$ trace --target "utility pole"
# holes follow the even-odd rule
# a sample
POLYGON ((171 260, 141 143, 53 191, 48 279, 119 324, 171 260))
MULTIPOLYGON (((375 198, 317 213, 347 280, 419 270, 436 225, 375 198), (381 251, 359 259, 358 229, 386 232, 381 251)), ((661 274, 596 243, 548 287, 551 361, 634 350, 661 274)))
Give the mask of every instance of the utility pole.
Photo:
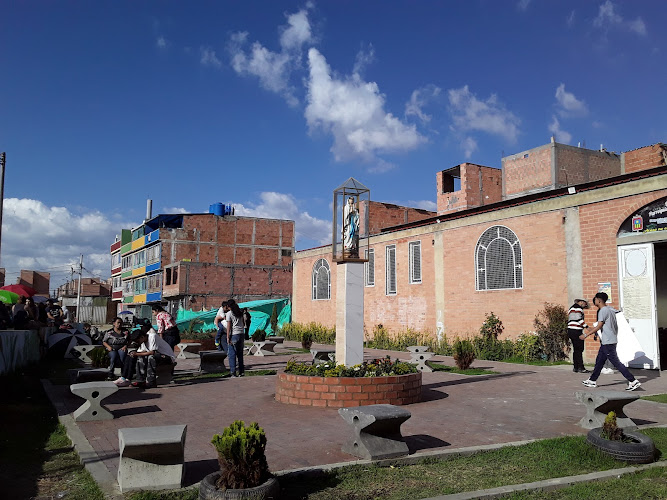
POLYGON ((2 220, 4 200, 4 185, 5 173, 6 155, 5 151, 0 154, 0 248, 1 250, 2 234, 2 220))
POLYGON ((82 274, 83 264, 83 255, 80 256, 79 273, 78 289, 77 298, 76 323, 80 323, 80 313, 81 291, 82 274))

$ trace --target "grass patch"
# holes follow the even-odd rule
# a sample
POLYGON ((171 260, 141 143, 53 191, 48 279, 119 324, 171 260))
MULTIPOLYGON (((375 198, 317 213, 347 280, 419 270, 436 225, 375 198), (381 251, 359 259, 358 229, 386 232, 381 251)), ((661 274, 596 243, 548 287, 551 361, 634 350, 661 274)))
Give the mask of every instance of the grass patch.
POLYGON ((646 396, 642 396, 641 399, 643 399, 660 403, 667 403, 667 394, 658 394, 660 395, 646 396))
POLYGON ((528 361, 521 357, 513 357, 498 361, 508 363, 523 364, 535 366, 546 366, 567 365, 571 365, 570 361, 562 360, 557 361, 537 360, 528 360, 528 361))
POLYGON ((619 478, 583 483, 548 492, 543 491, 518 493, 501 498, 515 500, 531 500, 535 499, 556 500, 606 500, 614 498, 628 500, 663 499, 667 496, 667 467, 657 467, 632 474, 627 474, 619 478))
POLYGON ((170 492, 150 491, 142 491, 129 494, 125 498, 128 500, 199 500, 199 492, 198 488, 187 488, 189 489, 170 492))
POLYGON ((470 368, 462 370, 457 367, 448 366, 441 363, 431 362, 426 363, 435 371, 439 371, 459 374, 468 375, 478 375, 495 374, 499 374, 500 372, 483 369, 475 368, 470 368))
MULTIPOLYGON (((588 445, 583 436, 577 436, 543 440, 518 447, 511 447, 448 460, 428 459, 419 464, 393 467, 363 466, 353 466, 333 471, 316 478, 281 478, 280 482, 285 492, 285 498, 298 499, 332 500, 336 499, 361 500, 379 498, 386 500, 399 500, 407 498, 421 498, 489 488, 611 469, 621 466, 618 462, 588 445)), ((667 429, 657 428, 646 430, 662 453, 667 452, 667 429)))
POLYGON ((0 480, 3 486, 3 498, 54 498, 57 494, 65 492, 64 498, 75 500, 103 500, 104 496, 90 475, 80 463, 78 455, 74 450, 63 426, 58 423, 57 415, 44 392, 39 379, 39 374, 55 368, 45 361, 39 368, 34 367, 20 374, 0 377, 0 400, 2 404, 0 415, 0 426, 6 430, 0 437, 0 480))
POLYGON ((284 352, 284 354, 299 354, 306 353, 310 354, 310 349, 306 349, 301 347, 289 347, 289 351, 284 352))

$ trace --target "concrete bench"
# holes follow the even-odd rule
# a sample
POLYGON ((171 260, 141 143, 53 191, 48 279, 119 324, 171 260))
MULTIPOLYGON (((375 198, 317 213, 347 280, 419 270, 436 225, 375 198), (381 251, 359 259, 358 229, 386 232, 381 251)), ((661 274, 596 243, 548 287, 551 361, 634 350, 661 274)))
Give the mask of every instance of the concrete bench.
POLYGON ((428 352, 429 346, 410 346, 406 348, 411 354, 410 363, 417 364, 417 370, 421 372, 432 372, 433 370, 425 362, 434 356, 434 353, 428 352))
POLYGON ((95 345, 77 345, 72 348, 72 350, 77 352, 79 360, 86 364, 92 364, 92 361, 88 355, 90 351, 101 346, 95 345))
POLYGON ((268 337, 268 339, 279 344, 283 344, 285 339, 285 337, 279 336, 270 336, 272 337, 268 337))
POLYGON ((200 343, 180 343, 176 345, 179 349, 179 354, 177 355, 177 359, 191 359, 199 357, 199 352, 201 348, 202 344, 200 343))
POLYGON ((277 343, 273 341, 264 340, 266 341, 254 342, 253 341, 253 345, 251 349, 254 356, 266 356, 275 355, 274 348, 277 343))
POLYGON ((143 489, 157 490, 162 489, 174 489, 181 488, 184 470, 184 448, 187 425, 172 425, 170 426, 157 426, 133 428, 122 428, 118 430, 120 460, 118 470, 118 482, 122 493, 129 491, 143 489))
POLYGON ((208 350, 206 351, 199 351, 200 361, 200 373, 217 373, 225 371, 227 369, 224 362, 228 355, 224 351, 212 350, 208 350))
POLYGON ((106 381, 109 373, 108 368, 75 368, 67 370, 67 374, 70 385, 89 382, 93 382, 106 381))
POLYGON ((577 400, 584 404, 586 408, 586 415, 577 423, 585 429, 590 429, 603 426, 605 418, 610 411, 615 411, 617 418, 617 426, 628 429, 633 429, 637 427, 633 420, 628 417, 624 412, 624 406, 638 399, 639 395, 633 393, 614 391, 577 391, 575 394, 577 400))
POLYGON ((312 362, 314 364, 318 364, 324 362, 330 362, 335 354, 335 349, 323 349, 311 348, 310 351, 313 359, 312 362))
POLYGON ((407 455, 409 451, 407 445, 403 440, 400 430, 400 425, 412 416, 408 410, 389 404, 379 404, 350 408, 342 408, 338 410, 339 414, 352 428, 353 436, 342 447, 343 452, 365 459, 373 460, 393 458, 407 455))
POLYGON ((75 421, 92 421, 114 419, 113 414, 106 409, 102 407, 101 403, 105 398, 118 391, 119 388, 113 382, 107 381, 101 382, 89 382, 70 385, 70 391, 74 394, 85 399, 87 401, 72 414, 75 421))
POLYGON ((178 363, 174 362, 170 364, 158 364, 156 367, 156 381, 157 385, 167 385, 171 383, 173 378, 174 371, 177 364, 178 363))

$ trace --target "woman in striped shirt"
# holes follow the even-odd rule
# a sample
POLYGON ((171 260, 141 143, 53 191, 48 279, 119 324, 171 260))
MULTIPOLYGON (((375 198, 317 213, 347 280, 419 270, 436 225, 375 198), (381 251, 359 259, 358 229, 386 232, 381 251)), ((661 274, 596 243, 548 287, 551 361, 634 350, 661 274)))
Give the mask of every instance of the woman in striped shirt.
POLYGON ((583 332, 583 328, 587 327, 584 320, 584 310, 589 308, 587 301, 583 299, 576 299, 574 303, 569 310, 568 315, 568 334, 573 346, 573 361, 574 367, 572 371, 582 373, 589 373, 589 370, 585 369, 583 362, 584 341, 580 337, 583 332))

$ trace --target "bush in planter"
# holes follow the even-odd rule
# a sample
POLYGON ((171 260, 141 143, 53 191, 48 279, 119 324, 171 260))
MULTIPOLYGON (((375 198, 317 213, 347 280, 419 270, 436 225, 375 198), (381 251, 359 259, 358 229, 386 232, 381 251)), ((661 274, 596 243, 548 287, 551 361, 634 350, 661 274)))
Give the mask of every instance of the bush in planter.
POLYGON ((215 485, 220 489, 237 489, 252 488, 260 485, 267 481, 271 476, 266 458, 265 451, 267 439, 264 431, 255 421, 246 427, 243 421, 235 421, 228 427, 224 429, 222 434, 217 434, 213 436, 212 442, 218 454, 218 460, 220 467, 220 476, 215 485))
POLYGON ((306 349, 310 349, 312 345, 313 341, 313 335, 312 333, 308 331, 304 331, 301 335, 301 343, 303 348, 306 349))
POLYGON ((251 338, 253 342, 261 342, 266 340, 266 334, 265 330, 261 329, 257 329, 252 335, 251 338))
POLYGON ((107 350, 101 346, 93 349, 87 354, 91 360, 93 368, 108 368, 110 361, 107 350))
POLYGON ((653 440, 648 436, 636 431, 625 431, 617 426, 616 416, 614 412, 609 412, 602 427, 598 427, 590 430, 587 435, 587 442, 596 448, 615 459, 631 463, 650 463, 655 460, 656 450, 653 440))
POLYGON ((301 362, 294 359, 289 360, 285 369, 285 373, 300 375, 327 377, 366 377, 403 375, 411 373, 417 373, 416 365, 398 360, 392 361, 388 355, 386 358, 380 358, 363 362, 363 363, 349 367, 341 364, 336 366, 335 361, 313 365, 309 363, 301 362))
POLYGON ((457 338, 453 346, 454 355, 453 356, 457 367, 462 370, 468 369, 475 359, 475 352, 473 344, 467 339, 462 340, 457 338))

